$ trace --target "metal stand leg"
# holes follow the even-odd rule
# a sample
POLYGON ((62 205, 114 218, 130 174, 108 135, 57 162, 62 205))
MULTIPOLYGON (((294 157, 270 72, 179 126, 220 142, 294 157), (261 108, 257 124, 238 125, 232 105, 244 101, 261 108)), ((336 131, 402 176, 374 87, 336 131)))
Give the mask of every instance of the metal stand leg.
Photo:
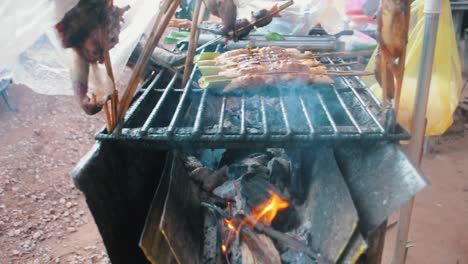
POLYGON ((387 219, 386 221, 379 226, 379 227, 372 235, 369 239, 368 244, 369 248, 367 252, 367 256, 366 263, 371 264, 378 264, 382 262, 382 258, 383 252, 386 233, 387 227, 387 221, 388 223, 387 219))
POLYGON ((11 105, 9 101, 8 97, 6 93, 6 91, 2 91, 4 92, 1 92, 1 95, 9 111, 14 112, 15 110, 11 105))
MULTIPOLYGON (((439 17, 441 9, 441 0, 435 0, 433 1, 427 1, 425 5, 425 22, 423 46, 419 76, 417 88, 417 94, 415 102, 412 129, 412 136, 408 153, 410 159, 420 166, 423 149, 424 138, 426 125, 426 116, 429 93, 432 73, 432 69, 438 28, 439 17)), ((400 264, 405 263, 407 254, 407 243, 412 211, 414 204, 414 198, 404 205, 400 211, 400 215, 395 252, 392 262, 392 264, 400 264)))

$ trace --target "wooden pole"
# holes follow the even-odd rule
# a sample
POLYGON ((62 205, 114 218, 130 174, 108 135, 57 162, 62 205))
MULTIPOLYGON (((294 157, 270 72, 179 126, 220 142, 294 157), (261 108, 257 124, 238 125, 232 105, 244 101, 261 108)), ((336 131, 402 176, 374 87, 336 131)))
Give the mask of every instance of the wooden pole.
MULTIPOLYGON (((415 99, 414 108, 411 139, 408 151, 409 158, 420 168, 421 163, 426 126, 426 116, 429 97, 436 44, 439 20, 439 16, 441 12, 442 0, 425 1, 424 12, 424 18, 425 22, 424 31, 422 53, 418 78, 417 91, 415 99)), ((414 206, 414 198, 401 207, 399 220, 396 244, 392 264, 402 264, 406 262, 407 252, 407 244, 411 220, 412 211, 414 206)))
POLYGON ((149 60, 153 51, 158 44, 170 20, 173 16, 179 4, 179 0, 165 0, 161 6, 159 13, 156 19, 149 37, 147 42, 144 47, 142 53, 137 62, 130 78, 127 89, 125 91, 122 97, 120 106, 119 107, 118 115, 117 124, 122 121, 128 108, 140 81, 140 79, 149 60))
POLYGON ((387 227, 387 220, 385 220, 374 232, 368 240, 368 249, 367 254, 366 263, 373 264, 378 264, 382 262, 382 258, 383 252, 386 233, 387 227))
POLYGON ((202 8, 202 0, 196 0, 194 12, 192 19, 191 32, 190 31, 189 45, 186 59, 185 63, 183 79, 182 84, 182 89, 186 85, 190 75, 195 54, 198 43, 199 35, 198 25, 203 19, 205 7, 202 8), (201 13, 201 20, 199 18, 201 13))

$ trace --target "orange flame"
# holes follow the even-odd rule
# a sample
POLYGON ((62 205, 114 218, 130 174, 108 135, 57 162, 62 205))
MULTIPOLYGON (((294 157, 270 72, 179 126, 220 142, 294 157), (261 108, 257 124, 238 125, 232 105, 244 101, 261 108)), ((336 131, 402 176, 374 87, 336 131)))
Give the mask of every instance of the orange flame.
POLYGON ((227 252, 227 246, 223 244, 222 243, 221 249, 223 254, 226 254, 227 252))
POLYGON ((236 231, 236 229, 232 221, 233 220, 223 219, 225 223, 228 228, 229 229, 233 231, 236 231))
POLYGON ((269 191, 269 192, 271 196, 266 202, 262 204, 257 208, 252 209, 252 216, 254 216, 256 220, 261 222, 267 225, 270 225, 273 220, 279 211, 280 211, 289 207, 289 203, 285 200, 282 199, 279 195, 272 191, 269 191))

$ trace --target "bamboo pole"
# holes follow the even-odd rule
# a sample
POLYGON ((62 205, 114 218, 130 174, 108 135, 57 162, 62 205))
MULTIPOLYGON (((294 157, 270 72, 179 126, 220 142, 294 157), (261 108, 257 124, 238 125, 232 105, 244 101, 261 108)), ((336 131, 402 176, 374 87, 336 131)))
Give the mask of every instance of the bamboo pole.
POLYGON ((129 81, 127 88, 124 93, 121 99, 121 104, 120 102, 117 118, 117 124, 122 121, 129 106, 140 81, 140 79, 149 60, 153 51, 158 44, 170 20, 173 16, 179 4, 179 0, 165 0, 160 8, 160 10, 154 24, 147 42, 144 47, 142 53, 137 62, 135 66, 129 81))
POLYGON ((200 32, 198 28, 199 23, 203 20, 205 9, 204 5, 202 0, 195 0, 197 1, 195 5, 194 14, 192 20, 191 31, 189 41, 189 45, 186 59, 184 68, 184 72, 182 84, 182 88, 184 88, 189 78, 191 72, 195 54, 198 42, 200 32))

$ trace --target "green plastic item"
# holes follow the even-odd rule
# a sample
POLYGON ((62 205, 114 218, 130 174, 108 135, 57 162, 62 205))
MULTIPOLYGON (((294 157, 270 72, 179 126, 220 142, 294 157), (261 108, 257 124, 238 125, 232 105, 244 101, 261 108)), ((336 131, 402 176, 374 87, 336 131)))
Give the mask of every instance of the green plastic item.
POLYGON ((285 40, 284 36, 283 36, 280 34, 275 32, 272 32, 265 34, 265 36, 264 36, 266 40, 271 41, 280 41, 285 40))
POLYGON ((170 36, 170 37, 179 38, 186 39, 184 38, 189 38, 190 34, 190 32, 188 31, 171 31, 170 36))
POLYGON ((166 44, 175 44, 179 42, 181 40, 178 38, 173 37, 169 36, 166 36, 164 39, 163 43, 166 44))

